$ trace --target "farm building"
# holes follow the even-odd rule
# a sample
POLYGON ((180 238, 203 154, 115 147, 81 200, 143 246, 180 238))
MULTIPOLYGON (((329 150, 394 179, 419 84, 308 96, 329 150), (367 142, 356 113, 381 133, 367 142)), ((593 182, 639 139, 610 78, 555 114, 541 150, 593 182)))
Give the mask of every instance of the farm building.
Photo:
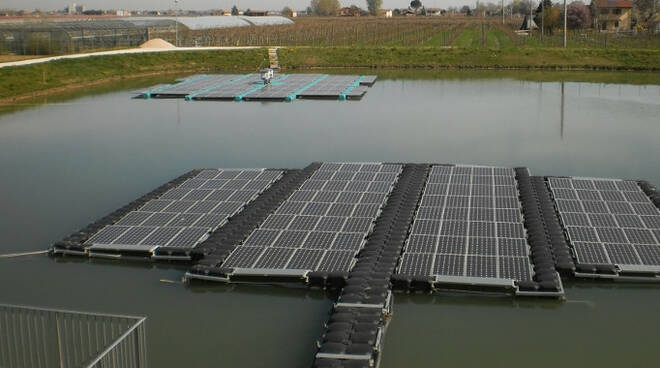
POLYGON ((245 11, 244 15, 247 16, 268 16, 269 14, 270 13, 266 10, 251 10, 249 9, 245 11))

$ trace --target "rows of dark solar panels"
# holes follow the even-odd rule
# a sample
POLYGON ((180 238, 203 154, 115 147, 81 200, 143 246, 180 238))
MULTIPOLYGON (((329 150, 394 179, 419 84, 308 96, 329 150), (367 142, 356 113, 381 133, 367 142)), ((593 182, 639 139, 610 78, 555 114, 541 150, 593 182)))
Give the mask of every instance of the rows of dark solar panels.
POLYGON ((660 212, 634 181, 570 178, 549 178, 549 183, 559 214, 577 258, 578 263, 586 264, 635 265, 660 266, 660 212))
POLYGON ((257 74, 238 77, 234 79, 231 83, 224 83, 217 86, 199 90, 194 92, 194 99, 225 99, 232 100, 237 96, 241 95, 262 85, 261 77, 257 74))
POLYGON ((321 77, 321 74, 291 74, 289 75, 277 76, 273 79, 272 83, 266 86, 248 94, 244 97, 247 99, 275 99, 279 100, 284 99, 288 96, 303 88, 321 77))
POLYGON ((156 97, 160 95, 184 97, 192 93, 223 84, 228 83, 240 75, 222 74, 218 75, 199 75, 188 78, 174 85, 166 87, 157 88, 152 91, 152 96, 156 97))
MULTIPOLYGON (((302 98, 308 97, 311 98, 328 98, 335 97, 335 98, 347 90, 353 83, 357 82, 360 77, 356 75, 331 75, 308 88, 298 96, 302 98)), ((352 88, 349 94, 355 90, 356 96, 359 97, 363 95, 366 91, 367 87, 361 86, 356 86, 352 88)))
POLYGON ((339 272, 348 272, 354 264, 355 256, 364 246, 365 240, 388 197, 401 171, 401 165, 374 163, 325 163, 247 238, 245 242, 234 250, 221 266, 231 268, 277 269, 339 272))
POLYGON ((506 168, 459 166, 434 166, 431 171, 397 273, 415 276, 450 276, 526 280, 532 280, 532 269, 520 205, 514 170, 506 168))
POLYGON ((181 247, 196 247, 208 234, 224 224, 228 218, 240 211, 248 203, 254 199, 282 175, 282 171, 275 171, 259 169, 206 169, 177 187, 170 190, 157 199, 151 200, 138 210, 130 212, 116 223, 105 227, 89 239, 85 244, 98 248, 120 249, 125 248, 151 250, 158 246, 181 247))

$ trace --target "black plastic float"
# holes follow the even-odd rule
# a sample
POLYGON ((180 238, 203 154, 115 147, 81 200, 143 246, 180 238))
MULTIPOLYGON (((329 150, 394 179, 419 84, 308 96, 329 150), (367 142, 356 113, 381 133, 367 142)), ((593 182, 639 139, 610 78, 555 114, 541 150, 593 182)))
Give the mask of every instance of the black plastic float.
MULTIPOLYGON (((561 249, 559 242, 556 251, 552 246, 552 235, 556 230, 553 223, 547 220, 546 214, 553 212, 552 204, 542 200, 538 193, 527 168, 515 168, 516 178, 518 184, 519 194, 527 232, 535 274, 533 282, 522 281, 518 283, 519 290, 524 293, 540 291, 553 292, 563 292, 560 278, 555 267, 566 262, 564 253, 568 249, 561 249)), ((559 227, 560 235, 562 235, 559 227)))
POLYGON ((398 180, 385 205, 365 246, 358 256, 358 261, 349 274, 338 300, 334 305, 319 344, 319 349, 315 357, 314 367, 371 367, 378 366, 386 328, 392 313, 392 297, 390 281, 402 249, 428 174, 429 165, 417 164, 406 164, 403 168, 398 180))

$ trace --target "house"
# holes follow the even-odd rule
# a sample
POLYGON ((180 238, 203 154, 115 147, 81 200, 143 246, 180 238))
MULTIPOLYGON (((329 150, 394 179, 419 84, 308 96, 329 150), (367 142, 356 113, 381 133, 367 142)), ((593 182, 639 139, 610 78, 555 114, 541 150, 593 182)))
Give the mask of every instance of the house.
POLYGON ((632 2, 629 0, 592 0, 592 8, 595 27, 600 30, 613 32, 624 31, 629 31, 632 26, 631 20, 632 16, 632 2))
POLYGON ((266 10, 254 10, 248 9, 250 10, 245 11, 244 15, 247 16, 268 16, 268 13, 270 13, 266 10))
POLYGON ((524 30, 528 31, 536 29, 538 29, 538 27, 534 20, 529 15, 525 15, 523 22, 520 28, 521 31, 524 30))
POLYGON ((429 16, 441 16, 443 13, 443 9, 439 8, 426 8, 427 14, 429 16))
POLYGON ((292 10, 291 13, 290 17, 291 16, 293 18, 297 17, 298 14, 296 10, 292 10))
POLYGON ((415 16, 416 14, 415 10, 411 9, 413 8, 407 7, 409 8, 403 9, 400 11, 400 15, 407 16, 415 16))
POLYGON ((346 17, 355 16, 353 17, 358 17, 362 14, 360 14, 360 9, 356 7, 343 7, 345 8, 341 8, 339 12, 339 16, 346 17))
POLYGON ((393 11, 390 9, 381 9, 379 12, 379 16, 387 18, 392 18, 393 16, 393 11))
POLYGON ((220 13, 221 16, 230 16, 232 15, 231 10, 222 10, 220 13))

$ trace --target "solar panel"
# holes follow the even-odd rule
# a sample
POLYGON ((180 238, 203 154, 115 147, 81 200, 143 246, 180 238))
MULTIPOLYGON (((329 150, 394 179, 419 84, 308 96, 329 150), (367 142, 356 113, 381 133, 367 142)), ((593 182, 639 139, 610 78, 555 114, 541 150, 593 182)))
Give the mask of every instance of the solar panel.
POLYGON ((433 256, 429 254, 416 254, 413 253, 409 254, 404 254, 401 259, 401 263, 400 268, 401 272, 408 275, 421 276, 425 276, 430 274, 433 263, 433 256))
POLYGON ((515 173, 512 169, 504 168, 472 166, 433 166, 430 172, 397 273, 401 274, 431 277, 459 277, 489 279, 501 279, 523 281, 532 280, 533 273, 519 199, 515 173))
POLYGON ((184 248, 193 248, 207 238, 208 234, 224 224, 227 219, 239 211, 282 175, 282 171, 258 169, 206 169, 201 171, 194 177, 169 190, 159 197, 148 202, 140 208, 125 215, 115 225, 107 226, 89 239, 85 244, 89 246, 104 244, 104 248, 137 250, 141 249, 151 251, 160 246, 184 248), (244 189, 247 185, 251 189, 244 189))
POLYGON ((337 272, 349 272, 352 266, 355 261, 354 257, 355 253, 350 251, 343 251, 329 250, 325 252, 323 259, 322 258, 318 267, 318 271, 337 272))
POLYGON ((301 269, 305 270, 312 269, 316 269, 323 255, 324 250, 307 249, 296 249, 291 259, 286 267, 288 269, 301 269))
POLYGON ((277 269, 284 268, 293 254, 295 249, 270 247, 265 249, 265 250, 259 259, 254 266, 256 268, 262 268, 277 269))
POLYGON ((548 178, 549 186, 554 198, 562 222, 566 229, 568 240, 574 251, 578 264, 600 264, 624 266, 631 265, 660 266, 660 238, 656 232, 660 224, 660 212, 652 203, 648 197, 634 181, 603 179, 565 178, 548 178), (558 198, 570 197, 571 191, 577 194, 569 202, 558 198))
MULTIPOLYGON (((355 254, 361 250, 372 227, 396 181, 402 169, 401 165, 374 163, 323 163, 317 170, 248 237, 244 243, 237 246, 235 252, 244 247, 260 247, 289 249, 290 261, 285 265, 280 261, 267 261, 262 258, 279 258, 283 251, 264 253, 256 264, 248 266, 252 268, 301 269, 313 271, 348 272, 355 261, 355 254)), ((234 257, 230 257, 223 266, 232 267, 234 257)))

